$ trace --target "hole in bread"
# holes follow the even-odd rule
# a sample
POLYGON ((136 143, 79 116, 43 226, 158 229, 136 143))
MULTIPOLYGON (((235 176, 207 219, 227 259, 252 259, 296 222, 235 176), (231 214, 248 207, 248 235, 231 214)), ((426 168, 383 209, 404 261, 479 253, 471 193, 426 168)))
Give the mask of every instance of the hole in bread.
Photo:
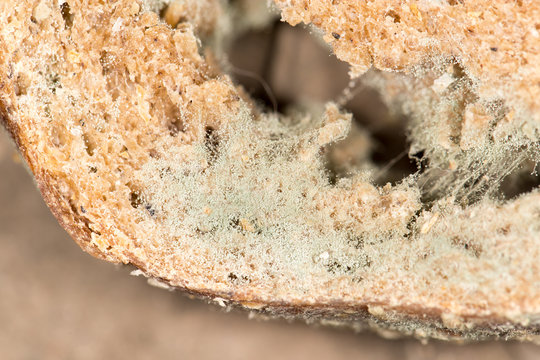
POLYGON ((173 102, 165 89, 161 88, 157 92, 156 96, 153 97, 151 101, 150 112, 150 117, 160 119, 169 132, 170 135, 174 137, 178 135, 179 132, 184 132, 185 130, 184 124, 182 120, 182 115, 180 111, 180 105, 173 102))
POLYGON ((181 121, 180 117, 178 117, 172 121, 169 122, 168 125, 169 134, 174 137, 178 135, 179 132, 183 132, 184 130, 183 122, 181 121))
POLYGON ((30 80, 28 76, 26 74, 22 73, 18 73, 16 77, 14 87, 16 97, 17 96, 25 95, 27 94, 27 90, 30 85, 30 80))
MULTIPOLYGON (((348 66, 336 58, 329 48, 325 47, 308 30, 277 21, 266 29, 248 32, 240 36, 232 45, 228 55, 232 65, 231 72, 236 82, 242 85, 267 111, 276 110, 283 113, 289 113, 291 109, 301 107, 309 110, 309 106, 299 106, 313 101, 322 102, 338 99, 349 83, 348 66)), ((374 164, 377 168, 374 181, 378 184, 396 183, 411 174, 418 172, 419 160, 409 158, 409 142, 407 138, 407 119, 403 116, 393 120, 397 115, 392 115, 376 91, 367 87, 358 86, 362 90, 352 89, 357 93, 343 107, 353 114, 353 126, 347 138, 328 146, 324 151, 328 177, 331 184, 358 171, 365 170, 374 164)), ((396 23, 400 21, 398 14, 390 10, 386 15, 393 16, 396 23)))
POLYGON ((113 101, 116 101, 122 92, 122 90, 125 86, 129 78, 129 75, 126 68, 116 68, 115 63, 116 59, 114 55, 104 50, 101 51, 99 60, 102 70, 102 74, 105 78, 107 83, 107 89, 113 101))
POLYGON ((401 18, 399 14, 395 11, 391 9, 385 13, 386 18, 387 17, 393 18, 392 19, 394 23, 399 23, 401 22, 401 18))
POLYGON ((482 251, 482 248, 480 244, 475 240, 462 238, 460 237, 456 237, 452 238, 452 244, 456 247, 464 250, 470 254, 470 255, 475 257, 477 258, 481 255, 482 251))
POLYGON ((174 28, 180 23, 188 21, 184 13, 185 12, 184 8, 185 6, 181 2, 177 1, 169 4, 165 4, 159 11, 160 18, 170 26, 174 28))
POLYGON ((209 1, 191 0, 172 0, 170 1, 157 1, 148 7, 148 9, 158 14, 162 22, 174 29, 178 29, 184 26, 188 27, 194 31, 202 42, 204 44, 206 40, 210 40, 224 25, 219 23, 221 18, 225 15, 219 8, 227 2, 215 2, 215 6, 219 9, 216 11, 209 11, 208 6, 209 1))
POLYGON ((270 26, 261 30, 247 32, 239 36, 233 43, 228 52, 228 57, 232 66, 230 70, 234 80, 243 86, 262 106, 271 111, 275 110, 286 113, 296 104, 303 104, 314 101, 323 102, 334 99, 348 83, 348 68, 346 64, 340 61, 319 41, 306 29, 301 27, 293 27, 277 20, 270 26))
POLYGON ((110 72, 113 65, 113 56, 108 53, 108 52, 104 50, 102 51, 101 51, 99 60, 102 67, 102 75, 106 75, 110 72))
MULTIPOLYGON (((132 208, 144 210, 147 214, 153 217, 156 215, 156 211, 152 205, 146 201, 145 200, 143 196, 139 190, 131 190, 129 196, 129 201, 132 208)), ((130 187, 130 184, 127 184, 128 187, 130 187)))
POLYGON ((228 281, 236 285, 245 283, 249 282, 249 277, 244 275, 237 275, 236 273, 230 272, 227 277, 228 281))
POLYGON ((204 144, 207 151, 209 164, 211 164, 216 160, 218 156, 219 144, 219 139, 217 133, 213 127, 207 126, 205 129, 205 140, 204 144))
POLYGON ((61 88, 62 88, 61 79, 59 74, 53 71, 47 71, 45 75, 44 76, 46 83, 47 86, 51 92, 51 93, 56 94, 56 89, 61 88))
POLYGON ((88 134, 85 133, 84 132, 82 136, 85 148, 86 151, 89 156, 94 156, 95 144, 92 140, 88 134))
POLYGON ((500 187, 500 191, 504 199, 512 199, 524 194, 540 188, 540 164, 534 163, 530 161, 526 161, 516 173, 510 175, 503 180, 500 187))
POLYGON ((64 131, 57 126, 52 126, 50 129, 50 134, 49 138, 53 145, 57 147, 63 147, 66 143, 67 140, 64 131))
POLYGON ((359 85, 355 95, 346 103, 345 108, 353 114, 353 128, 348 138, 332 146, 333 162, 338 178, 344 176, 368 161, 376 167, 373 177, 373 181, 380 186, 389 183, 396 184, 404 178, 421 170, 422 166, 420 160, 423 156, 422 152, 410 157, 410 142, 407 136, 407 128, 409 120, 405 115, 392 113, 383 101, 377 90, 359 85), (336 154, 342 155, 336 160, 336 154))
MULTIPOLYGON (((465 155, 468 144, 474 141, 473 133, 464 121, 465 116, 479 108, 485 108, 487 116, 492 117, 491 128, 504 117, 506 111, 503 103, 497 100, 483 104, 477 104, 479 98, 475 92, 473 82, 458 59, 447 59, 445 64, 447 75, 426 74, 427 78, 433 75, 434 91, 440 92, 438 102, 432 109, 433 113, 424 112, 419 119, 412 121, 407 114, 388 109, 376 91, 362 88, 344 107, 353 113, 354 125, 347 138, 324 149, 328 177, 331 184, 336 184, 340 179, 373 166, 374 182, 379 185, 396 184, 412 174, 422 174, 419 183, 423 192, 422 200, 429 204, 440 198, 453 194, 458 202, 471 205, 488 195, 494 195, 502 179, 513 171, 525 157, 509 163, 502 176, 497 176, 496 160, 486 162, 481 150, 476 149, 476 155, 465 155), (456 171, 449 171, 440 166, 452 167, 454 163, 460 168, 456 171), (447 142, 448 150, 436 143, 447 142)), ((302 104, 308 99, 319 101, 335 99, 346 86, 348 80, 346 67, 329 54, 328 49, 321 48, 312 35, 297 27, 293 28, 278 22, 267 29, 245 34, 232 46, 229 56, 233 66, 232 72, 237 82, 241 84, 268 109, 272 109, 287 113, 292 104, 302 104), (307 82, 302 74, 307 74, 307 82)), ((504 190, 500 192, 505 198, 529 191, 536 185, 535 177, 521 181, 520 190, 513 190, 506 195, 504 190)), ((401 21, 398 14, 390 10, 385 14, 397 22, 401 21)), ((443 65, 427 64, 422 68, 429 69, 443 65)), ((423 75, 415 75, 420 83, 423 75)), ((490 149, 495 155, 500 150, 490 149)), ((486 134, 486 145, 490 141, 486 134)))
POLYGON ((74 16, 71 12, 70 4, 66 1, 64 1, 60 6, 62 17, 65 23, 65 28, 68 29, 72 27, 73 23, 74 16))
POLYGON ((132 207, 136 209, 137 208, 143 203, 143 201, 139 192, 137 191, 131 191, 130 194, 130 203, 132 207))

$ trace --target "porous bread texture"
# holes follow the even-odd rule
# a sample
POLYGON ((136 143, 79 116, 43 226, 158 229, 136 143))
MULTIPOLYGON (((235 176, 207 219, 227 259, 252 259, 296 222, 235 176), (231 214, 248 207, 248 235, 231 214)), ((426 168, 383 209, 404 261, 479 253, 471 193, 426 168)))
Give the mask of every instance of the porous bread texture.
POLYGON ((377 1, 275 0, 282 10, 283 19, 293 25, 302 22, 315 25, 325 32, 324 39, 331 44, 337 57, 350 63, 352 76, 361 76, 371 67, 389 72, 382 75, 385 85, 378 87, 386 98, 400 97, 400 104, 413 119, 410 125, 411 155, 422 151, 437 173, 430 172, 431 189, 453 193, 456 197, 467 198, 472 194, 495 190, 501 179, 528 159, 536 162, 540 161, 540 104, 537 100, 540 95, 540 21, 540 4, 535 1, 418 1, 403 2, 392 0, 377 1), (462 192, 464 183, 475 183, 484 176, 490 180, 466 194, 462 192))
POLYGON ((279 314, 296 312, 297 316, 350 319, 422 337, 469 337, 499 336, 531 338, 540 328, 540 280, 539 273, 540 194, 537 190, 502 204, 486 199, 464 209, 449 198, 435 200, 431 209, 423 208, 414 175, 395 186, 375 187, 361 171, 330 185, 320 153, 347 135, 352 117, 330 103, 321 113, 292 118, 255 112, 229 78, 210 67, 201 54, 191 23, 180 23, 174 30, 153 12, 142 10, 141 3, 125 0, 107 4, 97 0, 35 1, 0 3, 0 59, 0 112, 35 175, 45 199, 61 223, 86 251, 111 261, 135 264, 148 275, 175 287, 279 314))
POLYGON ((63 183, 56 185, 69 193, 69 203, 79 213, 83 212, 93 230, 93 243, 100 244, 103 237, 120 245, 125 243, 125 234, 106 235, 108 224, 125 225, 130 235, 130 200, 133 196, 129 184, 133 170, 157 154, 155 148, 162 146, 164 132, 177 141, 188 143, 204 137, 206 126, 217 126, 223 113, 234 113, 240 102, 235 88, 227 77, 216 77, 200 55, 196 38, 189 23, 182 24, 174 33, 152 12, 142 12, 138 2, 125 2, 109 6, 91 1, 61 3, 44 1, 12 4, 12 10, 3 5, 4 78, 11 80, 3 93, 7 111, 18 109, 16 120, 12 120, 20 138, 19 143, 32 147, 30 163, 36 172, 44 171, 63 183), (111 191, 115 196, 106 196, 111 191))

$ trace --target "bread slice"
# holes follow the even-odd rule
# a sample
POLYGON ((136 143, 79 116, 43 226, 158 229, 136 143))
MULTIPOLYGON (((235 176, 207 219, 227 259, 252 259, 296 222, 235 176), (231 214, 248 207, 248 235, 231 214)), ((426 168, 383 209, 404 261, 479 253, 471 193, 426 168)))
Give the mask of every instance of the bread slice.
MULTIPOLYGON (((289 117, 258 110, 228 76, 204 59, 196 33, 200 28, 196 20, 180 17, 177 24, 166 24, 155 11, 160 2, 77 0, 25 0, 0 3, 0 115, 33 173, 41 193, 57 219, 83 249, 93 255, 112 262, 132 264, 156 283, 214 299, 221 304, 236 304, 258 312, 398 332, 423 338, 480 339, 491 337, 534 339, 540 332, 540 192, 535 190, 503 203, 488 196, 439 192, 425 201, 419 175, 411 175, 395 186, 376 187, 361 170, 330 184, 321 152, 348 136, 352 117, 331 103, 317 116, 289 117)), ((206 12, 226 11, 225 3, 208 0, 206 12)), ((340 19, 346 15, 336 12, 320 19, 340 19)), ((445 188, 459 189, 459 177, 445 188)), ((469 153, 464 152, 458 165, 465 164, 469 153)))

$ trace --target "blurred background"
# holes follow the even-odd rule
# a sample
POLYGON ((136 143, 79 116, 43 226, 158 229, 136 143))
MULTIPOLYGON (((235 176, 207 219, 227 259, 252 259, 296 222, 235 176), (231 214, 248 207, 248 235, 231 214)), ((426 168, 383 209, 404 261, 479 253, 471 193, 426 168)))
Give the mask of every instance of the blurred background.
MULTIPOLYGON (((316 360, 321 359, 488 359, 493 360, 540 359, 540 346, 515 342, 494 342, 460 345, 431 341, 424 345, 413 339, 386 340, 371 333, 356 333, 343 329, 309 326, 299 322, 249 319, 247 313, 236 311, 227 312, 217 306, 189 298, 182 294, 149 286, 144 278, 129 276, 132 268, 111 264, 95 259, 81 251, 54 219, 42 200, 30 175, 21 162, 5 131, 0 130, 0 259, 0 359, 276 359, 287 358, 316 360)), ((231 49, 230 60, 235 69, 235 79, 246 87, 247 91, 270 107, 274 106, 260 80, 266 82, 280 111, 289 103, 303 101, 302 97, 323 101, 335 98, 347 84, 347 67, 335 59, 324 45, 311 37, 308 30, 294 30, 279 23, 265 30, 244 35, 231 49), (269 54, 280 54, 269 62, 269 54)), ((384 132, 389 116, 374 94, 362 88, 347 105, 361 125, 369 128, 376 141, 371 161, 384 165, 405 148, 405 137, 399 128, 384 132), (377 143, 398 144, 395 149, 377 147, 377 143)), ((396 168, 396 176, 402 176, 412 166, 406 158, 396 168)))

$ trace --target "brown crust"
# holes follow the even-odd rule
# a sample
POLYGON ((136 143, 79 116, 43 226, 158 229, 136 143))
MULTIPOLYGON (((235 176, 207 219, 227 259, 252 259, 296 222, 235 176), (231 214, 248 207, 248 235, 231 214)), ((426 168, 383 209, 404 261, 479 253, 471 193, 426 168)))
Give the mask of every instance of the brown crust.
POLYGON ((115 262, 119 261, 101 252, 95 245, 91 243, 91 237, 92 231, 89 226, 89 221, 78 213, 70 206, 69 201, 61 192, 56 185, 58 181, 45 169, 41 169, 32 161, 28 150, 23 141, 21 132, 15 121, 11 120, 9 116, 10 112, 2 100, 0 103, 0 121, 9 133, 34 176, 38 188, 46 204, 60 224, 84 251, 100 259, 115 262))
MULTIPOLYGON (((288 319, 301 319, 309 323, 318 322, 331 325, 349 327, 355 330, 371 330, 379 333, 384 336, 398 337, 403 336, 413 336, 420 339, 431 338, 442 340, 466 342, 473 341, 496 339, 516 339, 528 341, 535 340, 540 334, 540 329, 537 325, 527 326, 512 323, 505 319, 494 317, 471 316, 462 319, 465 326, 454 328, 448 327, 442 319, 442 314, 440 310, 427 308, 419 304, 408 306, 393 306, 381 303, 350 303, 341 301, 337 299, 327 303, 306 303, 300 302, 266 301, 258 298, 256 293, 249 296, 232 292, 226 293, 216 293, 210 290, 195 290, 184 287, 170 286, 170 281, 162 278, 155 278, 145 275, 167 288, 183 292, 190 296, 216 303, 223 307, 242 309, 266 317, 278 317, 288 319), (370 308, 381 307, 385 309, 384 317, 371 313, 370 308)), ((144 265, 132 263, 136 267, 145 273, 144 265)))

